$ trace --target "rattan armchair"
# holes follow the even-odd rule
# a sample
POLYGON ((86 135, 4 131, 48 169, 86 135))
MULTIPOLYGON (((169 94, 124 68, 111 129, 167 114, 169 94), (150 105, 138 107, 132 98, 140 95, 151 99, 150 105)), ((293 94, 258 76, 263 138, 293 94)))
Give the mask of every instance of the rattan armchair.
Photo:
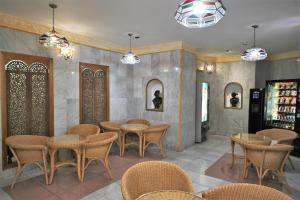
POLYGON ((121 124, 119 123, 108 121, 103 121, 105 122, 100 122, 100 125, 102 132, 117 132, 118 136, 118 139, 116 140, 115 141, 119 147, 119 153, 121 157, 122 149, 121 144, 122 146, 121 137, 121 132, 120 128, 121 124))
POLYGON ((151 192, 163 190, 176 190, 188 192, 193 194, 194 191, 191 180, 187 174, 179 167, 177 165, 166 162, 160 161, 147 161, 135 165, 128 169, 123 175, 121 182, 121 187, 122 193, 124 200, 133 200, 144 194, 151 192))
POLYGON ((94 135, 88 136, 88 141, 87 143, 83 145, 82 158, 82 172, 81 181, 83 181, 84 177, 85 171, 91 162, 95 160, 100 160, 109 174, 110 178, 112 178, 112 174, 110 169, 110 165, 108 157, 112 144, 117 138, 118 136, 116 132, 105 132, 105 133, 94 135))
POLYGON ((158 124, 160 125, 155 125, 150 127, 143 132, 143 157, 145 152, 145 151, 150 144, 155 144, 160 148, 160 152, 163 157, 164 155, 164 139, 167 131, 170 126, 167 124, 158 124))
POLYGON ((278 177, 283 179, 284 183, 286 183, 286 181, 284 173, 284 166, 288 157, 290 152, 293 148, 291 145, 278 144, 269 146, 261 145, 249 144, 245 143, 243 144, 245 153, 244 164, 244 177, 245 179, 248 175, 248 168, 252 163, 256 169, 258 176, 260 186, 262 182, 262 180, 266 174, 270 171, 276 173, 278 177))
POLYGON ((84 136, 84 137, 100 133, 100 129, 97 125, 89 124, 78 124, 80 125, 76 125, 72 127, 68 130, 68 134, 70 134, 84 136))
POLYGON ((137 119, 129 119, 127 122, 127 124, 144 124, 145 125, 150 126, 150 122, 149 121, 144 119, 140 119, 136 118, 137 119))
POLYGON ((12 153, 15 158, 17 163, 16 174, 11 184, 11 189, 13 188, 15 184, 17 179, 20 175, 25 167, 29 165, 34 164, 38 166, 44 173, 45 179, 46 184, 48 184, 47 166, 47 162, 46 158, 47 150, 46 143, 48 139, 49 138, 45 136, 27 135, 15 135, 17 136, 12 136, 8 137, 5 141, 6 145, 8 145, 12 153))
MULTIPOLYGON (((272 140, 276 140, 278 144, 284 144, 291 145, 293 141, 297 138, 297 133, 293 131, 289 130, 273 128, 271 129, 267 129, 260 131, 259 131, 255 134, 268 137, 272 139, 272 140)), ((292 168, 292 169, 296 169, 295 168, 289 155, 288 159, 290 164, 292 168)))
POLYGON ((202 193, 202 197, 206 200, 276 200, 293 200, 289 196, 275 189, 268 187, 254 184, 240 183, 233 183, 235 184, 231 184, 225 185, 210 189, 209 190, 202 193))

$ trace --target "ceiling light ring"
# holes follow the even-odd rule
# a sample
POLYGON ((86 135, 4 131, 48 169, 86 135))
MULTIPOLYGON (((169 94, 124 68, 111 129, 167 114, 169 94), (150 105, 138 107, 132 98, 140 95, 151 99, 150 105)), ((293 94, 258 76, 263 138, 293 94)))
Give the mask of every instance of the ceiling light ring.
MULTIPOLYGON (((127 54, 123 55, 121 59, 120 60, 123 64, 127 64, 132 65, 140 63, 140 58, 132 52, 132 36, 134 36, 133 32, 128 34, 129 38, 129 52, 127 54)), ((135 39, 137 39, 140 37, 135 37, 135 39)))
POLYGON ((39 36, 39 43, 43 45, 43 46, 50 47, 61 48, 65 48, 69 46, 69 42, 66 37, 62 36, 57 32, 55 30, 55 10, 57 7, 57 5, 52 3, 48 5, 50 6, 48 7, 52 8, 52 30, 43 34, 39 36))
POLYGON ((244 51, 241 56, 241 59, 247 61, 258 61, 266 59, 268 55, 266 51, 267 50, 261 49, 263 48, 256 47, 256 29, 260 26, 256 25, 252 25, 251 27, 253 28, 254 32, 254 34, 253 47, 244 51))

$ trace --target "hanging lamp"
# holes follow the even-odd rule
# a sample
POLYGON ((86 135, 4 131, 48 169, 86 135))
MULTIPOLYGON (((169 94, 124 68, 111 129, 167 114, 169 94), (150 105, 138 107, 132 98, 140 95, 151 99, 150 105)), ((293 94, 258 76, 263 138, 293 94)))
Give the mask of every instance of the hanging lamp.
POLYGON ((179 4, 175 14, 175 18, 178 23, 181 24, 186 27, 191 28, 201 28, 211 26, 217 23, 223 18, 226 12, 226 9, 223 4, 221 0, 186 0, 179 4))
POLYGON ((69 46, 69 41, 65 38, 67 37, 62 36, 55 31, 55 29, 54 22, 55 22, 54 18, 55 10, 57 7, 57 5, 55 4, 49 4, 49 7, 52 8, 52 26, 52 30, 43 34, 39 36, 39 43, 43 45, 43 46, 50 47, 60 48, 64 48, 69 46))
POLYGON ((263 48, 256 47, 256 30, 258 27, 258 25, 252 25, 252 27, 254 30, 254 40, 253 47, 244 51, 242 55, 241 54, 241 59, 245 60, 246 61, 256 61, 263 60, 267 58, 267 54, 266 50, 262 49, 263 48))
MULTIPOLYGON (((133 65, 139 63, 140 63, 140 58, 132 52, 132 38, 133 34, 131 33, 128 34, 130 42, 130 46, 129 53, 128 53, 124 55, 123 56, 120 60, 123 64, 128 64, 133 65)), ((136 39, 138 38, 140 37, 136 37, 136 39)))

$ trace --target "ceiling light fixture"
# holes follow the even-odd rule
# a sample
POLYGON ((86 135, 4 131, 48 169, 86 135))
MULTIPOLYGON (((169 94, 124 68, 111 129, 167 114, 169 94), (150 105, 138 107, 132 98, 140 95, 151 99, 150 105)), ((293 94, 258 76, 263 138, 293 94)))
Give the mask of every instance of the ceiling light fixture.
POLYGON ((186 27, 191 28, 201 28, 211 26, 217 23, 223 18, 226 12, 226 9, 223 4, 221 0, 186 0, 179 4, 175 14, 175 18, 178 23, 181 24, 186 27))
POLYGON ((39 43, 43 45, 43 46, 50 47, 61 48, 68 47, 69 45, 69 41, 65 38, 67 37, 62 36, 55 31, 54 22, 54 16, 55 12, 54 11, 57 7, 57 5, 55 4, 49 4, 49 7, 52 8, 52 29, 50 32, 47 32, 39 36, 39 43))
MULTIPOLYGON (((123 64, 128 64, 133 65, 139 63, 140 63, 140 58, 132 52, 132 38, 133 34, 131 33, 128 34, 130 42, 130 46, 129 53, 128 53, 124 55, 123 56, 120 60, 123 64)), ((135 37, 135 39, 137 39, 140 37, 135 37)))
POLYGON ((262 49, 263 48, 256 47, 256 30, 258 27, 258 25, 252 25, 252 27, 254 30, 254 40, 253 47, 249 49, 248 49, 241 55, 241 59, 245 60, 246 61, 256 61, 263 60, 267 58, 267 54, 266 50, 262 49))

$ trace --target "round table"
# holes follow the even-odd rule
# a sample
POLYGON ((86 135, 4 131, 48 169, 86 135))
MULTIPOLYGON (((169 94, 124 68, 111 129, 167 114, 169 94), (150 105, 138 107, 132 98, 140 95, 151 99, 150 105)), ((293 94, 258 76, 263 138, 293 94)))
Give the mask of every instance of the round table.
POLYGON ((177 191, 173 190, 175 191, 160 191, 148 193, 143 195, 136 199, 137 200, 203 200, 202 198, 193 194, 181 191, 177 191))
POLYGON ((81 179, 81 148, 83 144, 87 142, 87 138, 82 136, 76 135, 63 135, 61 136, 56 136, 49 138, 47 142, 47 146, 49 147, 50 161, 50 177, 49 184, 51 184, 53 180, 55 170, 60 167, 64 165, 72 165, 77 167, 77 174, 80 181, 81 179), (71 161, 63 161, 56 163, 55 162, 55 158, 56 152, 60 149, 70 149, 74 151, 76 155, 76 158, 77 162, 71 161))
POLYGON ((139 154, 141 158, 143 154, 142 153, 143 147, 142 149, 143 141, 143 131, 147 129, 149 127, 148 125, 140 124, 124 124, 120 126, 121 134, 121 139, 122 147, 121 156, 125 155, 124 154, 125 149, 126 145, 129 146, 127 145, 136 144, 134 143, 125 144, 125 138, 127 133, 135 133, 139 137, 139 141, 138 145, 139 149, 139 154))
POLYGON ((264 136, 260 136, 255 134, 245 133, 236 133, 238 134, 233 134, 231 137, 232 156, 232 163, 231 167, 233 167, 234 163, 236 157, 240 158, 238 159, 244 158, 240 156, 237 156, 234 153, 235 143, 237 143, 241 145, 244 143, 256 144, 261 145, 270 145, 272 141, 270 138, 264 136))

